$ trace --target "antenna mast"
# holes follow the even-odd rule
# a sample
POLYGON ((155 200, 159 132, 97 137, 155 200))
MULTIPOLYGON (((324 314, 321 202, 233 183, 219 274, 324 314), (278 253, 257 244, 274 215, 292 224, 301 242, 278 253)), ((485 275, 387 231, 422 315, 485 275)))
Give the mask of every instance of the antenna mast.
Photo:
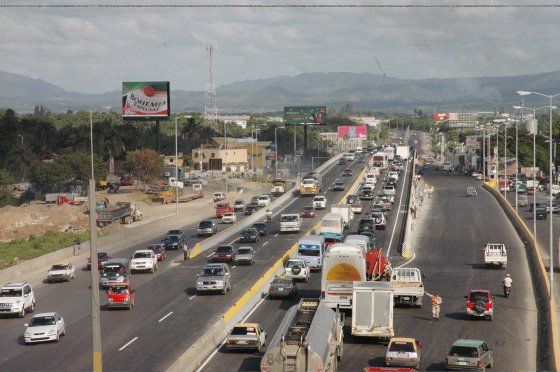
POLYGON ((216 48, 212 43, 207 48, 208 63, 209 69, 209 79, 206 85, 205 94, 205 118, 208 125, 211 128, 215 131, 218 131, 218 112, 216 98, 216 91, 214 79, 214 68, 213 64, 214 52, 216 48))

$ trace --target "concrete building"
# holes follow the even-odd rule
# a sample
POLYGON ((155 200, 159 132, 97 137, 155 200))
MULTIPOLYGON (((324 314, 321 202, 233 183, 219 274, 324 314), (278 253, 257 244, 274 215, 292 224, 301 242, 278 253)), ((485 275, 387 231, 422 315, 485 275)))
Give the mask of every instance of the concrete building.
POLYGON ((238 125, 244 129, 246 129, 247 125, 247 122, 250 118, 250 116, 244 115, 240 115, 238 116, 219 116, 218 119, 226 124, 234 124, 238 125))

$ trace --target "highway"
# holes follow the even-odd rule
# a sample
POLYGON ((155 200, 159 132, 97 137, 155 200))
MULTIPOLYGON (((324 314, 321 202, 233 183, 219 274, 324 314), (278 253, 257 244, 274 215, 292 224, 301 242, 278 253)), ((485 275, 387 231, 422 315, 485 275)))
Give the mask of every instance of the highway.
MULTIPOLYGON (((132 282, 137 291, 137 301, 134 310, 118 310, 108 311, 102 306, 101 318, 104 368, 108 370, 163 370, 169 366, 206 331, 246 290, 259 277, 299 238, 298 234, 277 234, 280 227, 276 214, 270 226, 271 233, 254 246, 256 251, 256 263, 252 266, 232 267, 232 292, 226 295, 211 295, 197 296, 195 288, 196 274, 200 272, 212 251, 208 251, 185 263, 181 262, 182 252, 168 252, 168 260, 160 264, 156 274, 133 274, 132 282)), ((58 370, 71 371, 91 369, 91 334, 89 272, 78 270, 76 279, 68 283, 52 284, 33 283, 37 301, 36 312, 57 311, 66 319, 67 335, 58 343, 41 344, 29 346, 23 344, 23 325, 32 315, 27 315, 25 319, 5 318, 0 320, 0 370, 58 370)), ((116 257, 130 257, 135 250, 160 241, 162 233, 172 228, 182 228, 190 236, 188 244, 192 247, 197 240, 194 235, 196 224, 185 226, 178 225, 164 226, 157 222, 152 225, 141 226, 138 230, 130 229, 122 243, 122 249, 111 253, 116 257), (151 231, 148 239, 141 238, 151 231)), ((337 201, 345 193, 326 191, 346 166, 335 165, 323 178, 325 194, 329 205, 337 201)), ((289 202, 281 207, 283 213, 297 213, 306 205, 311 205, 311 198, 291 198, 289 202)), ((365 164, 354 162, 351 166, 354 171, 354 177, 343 177, 349 187, 365 164)), ((325 212, 319 211, 316 218, 304 220, 303 229, 308 230, 325 212)), ((101 305, 106 302, 102 290, 101 305)))
MULTIPOLYGON (((534 292, 522 243, 493 196, 481 188, 481 183, 470 177, 449 175, 427 169, 424 180, 435 187, 434 196, 425 202, 415 222, 413 240, 415 256, 407 266, 420 268, 426 275, 424 279, 426 290, 431 293, 439 290, 443 299, 441 318, 439 322, 431 322, 431 311, 429 298, 425 297, 422 309, 402 307, 395 308, 395 332, 397 336, 415 337, 423 344, 421 370, 443 370, 445 354, 456 339, 462 338, 483 339, 494 351, 494 370, 536 370, 543 367, 537 363, 537 312, 534 292), (484 268, 481 248, 489 241, 506 243, 508 250, 508 272, 512 272, 515 282, 513 294, 510 298, 503 298, 501 282, 506 273, 502 270, 484 268), (494 321, 467 320, 465 316, 465 296, 469 289, 489 289, 494 295, 495 306, 494 321), (465 187, 472 184, 477 186, 478 197, 469 198, 464 196, 465 187)), ((356 371, 368 366, 382 366, 386 346, 372 340, 352 337, 350 331, 351 319, 349 315, 346 319, 344 354, 337 367, 342 371, 356 371)), ((251 371, 259 369, 261 355, 238 352, 228 354, 222 346, 204 367, 203 371, 224 371, 228 370, 251 371)), ((264 299, 259 307, 248 317, 247 321, 260 323, 272 338, 286 310, 299 300, 274 300, 264 299)), ((301 284, 298 298, 309 296, 315 297, 320 294, 320 275, 314 273, 309 284, 301 284)), ((380 233, 379 245, 387 250, 387 236, 387 232, 380 233)), ((393 258, 393 266, 399 266, 404 260, 393 258)))

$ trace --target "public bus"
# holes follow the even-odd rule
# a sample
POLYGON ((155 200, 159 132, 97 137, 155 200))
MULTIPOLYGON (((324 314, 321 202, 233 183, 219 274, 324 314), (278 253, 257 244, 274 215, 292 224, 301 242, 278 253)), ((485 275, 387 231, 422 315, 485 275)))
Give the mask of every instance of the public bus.
POLYGON ((341 308, 352 309, 353 281, 366 281, 366 253, 363 248, 343 243, 338 243, 330 246, 324 256, 322 273, 321 288, 321 298, 323 303, 330 308, 336 309, 338 304, 341 308))

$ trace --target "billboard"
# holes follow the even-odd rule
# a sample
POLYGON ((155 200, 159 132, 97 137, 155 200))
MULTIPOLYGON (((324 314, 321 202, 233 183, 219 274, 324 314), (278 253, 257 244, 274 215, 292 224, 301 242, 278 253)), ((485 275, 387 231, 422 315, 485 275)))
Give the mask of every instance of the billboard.
POLYGON ((284 120, 285 124, 325 124, 326 110, 326 106, 290 106, 288 107, 284 107, 284 120))
POLYGON ((339 126, 338 129, 338 137, 341 138, 367 138, 367 127, 365 126, 339 126))
POLYGON ((170 112, 170 82, 122 82, 122 115, 123 119, 167 118, 169 118, 170 112))

